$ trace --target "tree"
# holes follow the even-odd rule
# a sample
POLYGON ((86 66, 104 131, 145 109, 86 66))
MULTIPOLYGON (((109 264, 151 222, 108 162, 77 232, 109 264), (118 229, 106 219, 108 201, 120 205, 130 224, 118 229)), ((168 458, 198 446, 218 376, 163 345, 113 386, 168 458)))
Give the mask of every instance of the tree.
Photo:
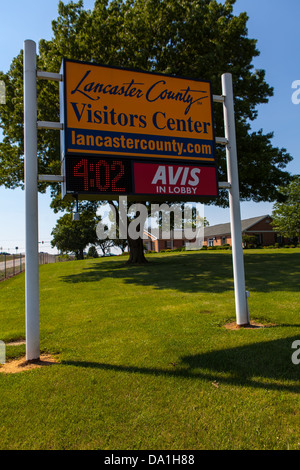
POLYGON ((129 205, 129 209, 126 208, 126 220, 120 220, 120 204, 116 201, 111 201, 111 208, 114 209, 110 214, 110 219, 112 223, 111 229, 114 233, 114 243, 122 249, 122 254, 124 251, 127 245, 129 249, 129 258, 126 264, 142 264, 147 263, 144 253, 143 233, 145 224, 149 213, 149 204, 139 202, 136 208, 134 203, 129 205), (126 245, 120 236, 120 224, 126 224, 127 230, 127 242, 126 245), (143 207, 144 211, 143 212, 139 210, 139 204, 143 207), (137 238, 135 234, 141 234, 137 238))
POLYGON ((96 243, 99 248, 100 248, 102 252, 102 256, 105 256, 108 252, 109 254, 109 249, 114 246, 114 244, 112 240, 100 240, 98 239, 96 243))
POLYGON ((247 248, 252 246, 256 246, 257 244, 257 236, 255 235, 244 234, 243 236, 242 234, 242 241, 244 245, 244 248, 247 248))
POLYGON ((60 252, 65 253, 74 252, 76 256, 76 259, 83 259, 84 255, 83 253, 85 248, 90 244, 94 244, 97 242, 96 231, 96 224, 98 223, 99 219, 93 211, 87 210, 81 212, 79 221, 74 221, 72 218, 72 214, 68 213, 64 214, 58 221, 52 232, 53 238, 51 242, 52 247, 56 247, 60 252))
POLYGON ((94 258, 98 258, 99 256, 96 248, 93 244, 92 247, 91 245, 88 251, 88 257, 94 258))
POLYGON ((281 191, 285 198, 285 202, 278 202, 274 204, 272 215, 273 220, 272 223, 273 228, 283 237, 292 238, 300 237, 300 175, 296 175, 288 186, 280 188, 281 191))
MULTIPOLYGON (((220 78, 222 73, 229 72, 233 75, 241 199, 258 201, 281 201, 283 196, 277 187, 288 185, 291 176, 284 170, 291 157, 284 148, 280 149, 272 146, 272 133, 251 132, 251 123, 257 116, 257 105, 267 103, 274 90, 266 83, 264 70, 254 70, 251 62, 259 53, 256 47, 256 40, 247 38, 247 14, 233 15, 234 0, 227 0, 222 4, 215 0, 96 0, 92 11, 85 11, 81 0, 76 3, 63 4, 59 2, 57 19, 52 22, 53 39, 49 41, 41 40, 39 45, 38 68, 52 72, 59 72, 62 57, 194 78, 211 80, 214 94, 221 94, 220 78)), ((0 78, 6 86, 6 106, 0 106, 0 117, 4 138, 0 146, 0 184, 12 188, 23 185, 23 85, 22 81, 23 59, 21 52, 13 61, 7 74, 0 73, 0 78)), ((39 130, 38 138, 39 173, 60 173, 59 133, 48 130, 39 130)), ((59 121, 59 104, 57 83, 38 81, 38 120, 59 121)), ((215 105, 216 136, 224 136, 222 106, 215 105)), ((226 179, 226 163, 224 147, 218 150, 218 164, 219 180, 226 179)), ((59 200, 60 186, 55 184, 50 188, 53 199, 52 205, 57 210, 66 208, 66 204, 59 200)), ((219 199, 205 202, 226 206, 228 202, 227 191, 222 189, 219 199)), ((142 250, 142 244, 129 241, 130 250, 142 250)), ((45 184, 39 184, 40 191, 45 191, 45 184)))

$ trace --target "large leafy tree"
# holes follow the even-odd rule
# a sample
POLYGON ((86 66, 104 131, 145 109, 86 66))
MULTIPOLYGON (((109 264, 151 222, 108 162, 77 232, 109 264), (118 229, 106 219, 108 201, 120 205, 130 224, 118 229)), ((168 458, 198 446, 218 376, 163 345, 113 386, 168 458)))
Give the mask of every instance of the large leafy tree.
POLYGON ((56 225, 53 229, 52 234, 53 238, 51 242, 52 246, 57 248, 60 252, 65 253, 75 252, 76 259, 83 259, 84 250, 88 245, 97 243, 96 228, 96 224, 100 221, 100 217, 97 217, 94 211, 86 209, 81 213, 80 220, 74 221, 71 213, 66 213, 58 220, 56 225))
MULTIPOLYGON (((92 11, 85 11, 81 0, 76 3, 59 3, 57 19, 52 22, 53 38, 49 41, 41 40, 39 45, 38 68, 58 73, 63 57, 174 75, 211 80, 214 94, 221 94, 221 74, 229 71, 233 76, 239 165, 240 191, 242 200, 275 201, 283 197, 277 187, 286 185, 291 179, 285 168, 291 157, 284 148, 272 147, 272 133, 265 134, 261 131, 251 132, 251 123, 257 116, 257 105, 267 103, 274 90, 266 83, 264 70, 253 70, 252 61, 259 53, 256 47, 256 40, 248 38, 246 13, 233 15, 234 0, 227 0, 222 4, 215 0, 96 0, 92 11)), ((0 73, 0 78, 6 85, 6 105, 0 107, 0 120, 4 138, 0 146, 0 184, 10 188, 23 185, 23 58, 21 52, 13 61, 7 74, 0 73)), ((38 136, 39 173, 59 173, 60 167, 59 134, 53 131, 39 130, 38 136)), ((38 81, 38 120, 59 121, 58 84, 38 81)), ((224 136, 222 106, 215 104, 216 135, 224 136)), ((226 165, 224 148, 218 148, 219 180, 226 180, 226 165)), ((68 206, 60 201, 59 185, 52 185, 53 206, 56 211, 68 206)), ((219 200, 210 202, 220 205, 227 205, 227 191, 222 191, 219 200)), ((40 190, 45 191, 45 185, 41 184, 40 190)))

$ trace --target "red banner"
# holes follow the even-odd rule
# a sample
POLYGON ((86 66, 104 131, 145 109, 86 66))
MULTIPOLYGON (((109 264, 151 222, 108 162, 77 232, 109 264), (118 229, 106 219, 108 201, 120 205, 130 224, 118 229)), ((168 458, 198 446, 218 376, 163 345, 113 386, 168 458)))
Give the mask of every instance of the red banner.
POLYGON ((155 163, 150 163, 134 162, 134 172, 135 194, 148 194, 172 196, 218 196, 218 190, 216 168, 211 166, 165 164, 155 163))

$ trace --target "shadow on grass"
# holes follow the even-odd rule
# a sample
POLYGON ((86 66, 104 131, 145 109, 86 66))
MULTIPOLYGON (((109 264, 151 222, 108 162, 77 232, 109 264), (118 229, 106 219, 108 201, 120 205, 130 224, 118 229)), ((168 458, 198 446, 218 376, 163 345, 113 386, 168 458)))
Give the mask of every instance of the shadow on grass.
POLYGON ((199 379, 212 382, 218 387, 224 385, 243 386, 262 389, 300 393, 300 363, 298 366, 292 363, 292 354, 297 351, 291 347, 295 340, 300 340, 298 336, 266 342, 262 342, 228 349, 218 350, 206 353, 182 357, 176 364, 164 369, 158 368, 118 365, 103 363, 79 361, 63 361, 62 364, 85 368, 91 368, 117 372, 180 378, 189 379, 199 379))
MULTIPOLYGON (((201 253, 187 253, 179 255, 174 254, 162 257, 148 256, 149 263, 141 266, 127 266, 124 261, 114 260, 94 263, 78 274, 72 274, 61 278, 64 282, 73 283, 98 282, 105 278, 121 279, 128 284, 151 286, 157 289, 173 289, 185 292, 221 292, 233 290, 233 277, 231 253, 201 253)), ((293 255, 281 253, 267 254, 262 252, 258 254, 246 253, 244 257, 245 261, 246 288, 252 291, 264 292, 277 291, 299 291, 300 273, 300 253, 294 253, 293 255)))

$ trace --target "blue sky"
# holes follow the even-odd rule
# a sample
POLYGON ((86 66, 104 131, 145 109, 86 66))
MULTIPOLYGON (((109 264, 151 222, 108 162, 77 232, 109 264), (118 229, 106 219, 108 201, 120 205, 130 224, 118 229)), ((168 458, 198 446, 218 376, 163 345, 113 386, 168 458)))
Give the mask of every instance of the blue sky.
MULTIPOLYGON (((245 10, 249 15, 248 28, 248 36, 258 40, 257 47, 261 54, 253 62, 254 66, 266 70, 266 82, 274 88, 274 95, 267 104, 260 105, 258 118, 252 125, 253 130, 263 129, 265 133, 274 131, 273 146, 284 147, 295 158, 286 168, 293 174, 300 174, 300 105, 293 104, 291 98, 293 91, 292 82, 300 79, 299 51, 300 45, 299 21, 300 15, 300 0, 237 0, 233 11, 237 14, 245 10)), ((52 36, 51 21, 57 17, 58 0, 11 0, 7 2, 1 0, 0 5, 1 20, 0 39, 0 71, 8 71, 11 61, 22 50, 24 39, 31 39, 37 42, 42 38, 49 40, 52 36)), ((15 247, 24 252, 25 242, 24 192, 20 190, 8 190, 0 187, 0 251, 5 250, 15 252, 15 247)), ((53 252, 50 247, 51 233, 58 217, 50 208, 50 196, 46 195, 39 195, 39 240, 45 242, 41 251, 53 252)), ((273 205, 269 203, 242 202, 240 215, 244 218, 267 214, 271 214, 273 205)), ((211 225, 229 222, 229 209, 223 209, 212 206, 205 206, 205 215, 211 225)), ((92 8, 95 0, 84 0, 85 8, 92 8)))

